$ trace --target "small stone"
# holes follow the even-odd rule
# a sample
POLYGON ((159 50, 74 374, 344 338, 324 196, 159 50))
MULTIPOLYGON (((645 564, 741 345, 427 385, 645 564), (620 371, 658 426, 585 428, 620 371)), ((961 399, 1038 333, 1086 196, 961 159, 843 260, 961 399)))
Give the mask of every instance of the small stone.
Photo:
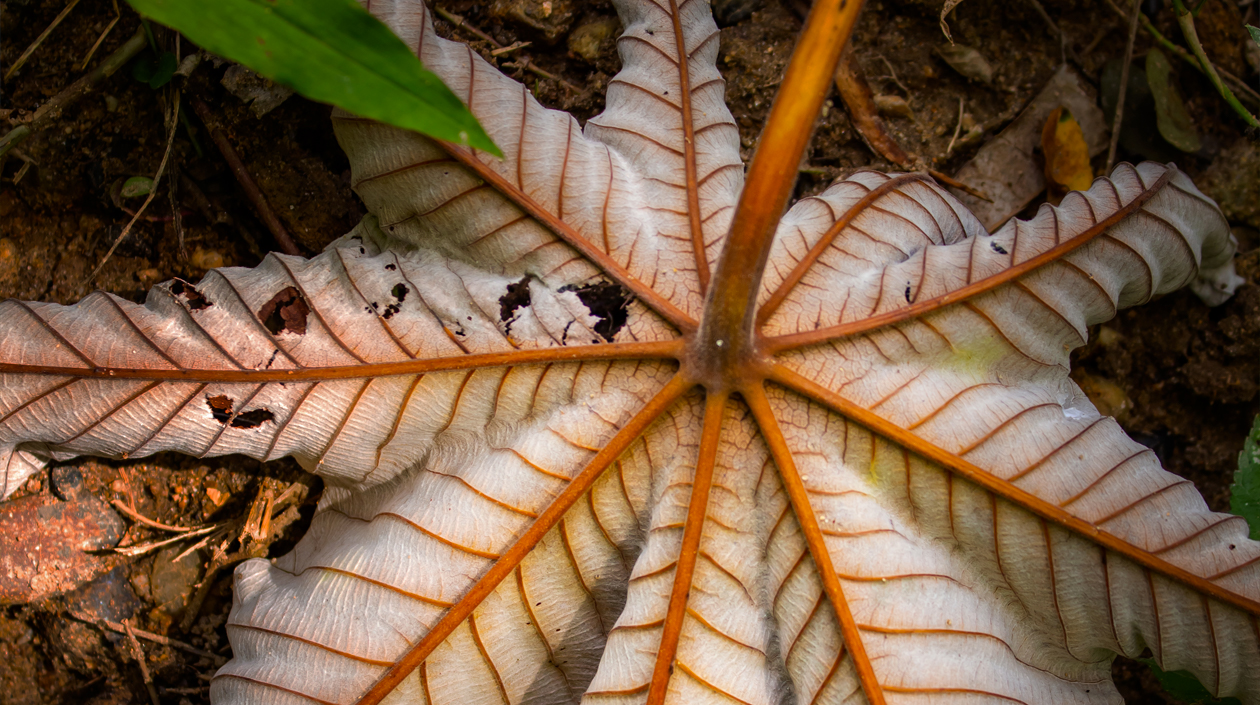
POLYGON ((52 489, 56 496, 64 501, 72 501, 85 500, 90 496, 85 487, 82 475, 73 466, 59 466, 52 469, 50 473, 52 489))
POLYGON ((108 112, 113 113, 117 111, 120 103, 116 97, 108 94, 104 96, 105 107, 108 112))
POLYGON ((873 100, 880 115, 910 118, 913 118, 913 110, 904 98, 894 95, 876 95, 873 100))
POLYGON ((221 507, 227 499, 229 495, 213 487, 206 487, 205 492, 206 496, 215 507, 221 507))
POLYGON ((616 17, 607 17, 579 26, 568 37, 568 47, 570 52, 593 64, 611 43, 620 25, 616 17))
POLYGON ((225 259, 221 253, 212 250, 208 250, 198 247, 189 259, 192 266, 198 269, 207 270, 219 268, 225 265, 225 259))
POLYGON ((155 556, 150 576, 150 589, 153 601, 161 611, 171 616, 177 616, 182 612, 193 589, 193 585, 199 580, 204 562, 200 551, 194 551, 180 559, 174 560, 187 549, 183 546, 175 545, 163 549, 155 556))
POLYGON ((72 590, 112 568, 112 557, 94 555, 90 552, 113 548, 122 537, 125 527, 123 520, 105 503, 81 488, 74 490, 74 476, 63 472, 57 480, 74 501, 62 501, 49 494, 26 497, 0 505, 0 605, 34 602, 72 590))

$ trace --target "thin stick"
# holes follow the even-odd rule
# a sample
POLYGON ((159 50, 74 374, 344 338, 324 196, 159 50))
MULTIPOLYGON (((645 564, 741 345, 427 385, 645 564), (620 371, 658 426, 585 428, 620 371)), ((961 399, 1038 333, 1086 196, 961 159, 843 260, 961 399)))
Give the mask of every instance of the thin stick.
POLYGON ((143 29, 138 29, 135 35, 91 72, 85 75, 42 105, 34 114, 27 124, 19 125, 0 138, 0 157, 2 157, 50 120, 60 116, 62 110, 70 105, 87 93, 100 81, 110 76, 137 54, 147 45, 143 29))
POLYGON ((190 100, 196 113, 208 130, 211 138, 229 166, 233 174, 261 219, 271 232, 281 250, 288 255, 301 256, 302 253, 255 182, 236 151, 208 107, 199 98, 192 96, 190 100))
POLYGON ((49 35, 68 15, 74 8, 78 4, 79 0, 70 0, 66 7, 61 11, 51 23, 18 58, 4 75, 4 80, 8 80, 29 58, 49 35))
POLYGON ((1115 111, 1111 127, 1111 137, 1106 161, 1103 173, 1110 173, 1115 161, 1124 112, 1128 81, 1139 18, 1141 14, 1140 7, 1141 0, 1133 0, 1133 6, 1131 14, 1125 56, 1122 66, 1115 111))
MULTIPOLYGON (((496 50, 506 54, 506 50, 525 48, 529 41, 519 46, 506 47, 491 36, 470 23, 463 17, 447 11, 439 7, 434 7, 434 12, 445 21, 492 45, 496 48, 491 54, 497 57, 496 50)), ((543 78, 555 81, 573 91, 580 93, 581 88, 561 78, 534 65, 529 57, 523 57, 523 61, 515 66, 531 72, 543 78)), ((512 66, 510 63, 504 66, 512 66)))
POLYGON ((180 533, 195 531, 202 527, 181 527, 164 524, 148 518, 140 514, 135 510, 120 499, 115 499, 110 503, 117 509, 130 518, 139 523, 156 529, 180 533))
POLYGON ((92 282, 110 259, 117 248, 130 232, 145 210, 157 195, 159 185, 164 174, 172 151, 173 143, 178 124, 178 116, 180 107, 179 92, 176 89, 173 104, 173 115, 169 121, 167 145, 152 184, 151 190, 145 200, 135 214, 112 244, 105 256, 83 283, 86 284, 92 282))
POLYGON ((184 533, 174 537, 152 543, 121 547, 113 549, 116 553, 128 556, 139 556, 166 545, 197 536, 210 533, 220 528, 220 525, 213 525, 184 533))
POLYGON ((1215 67, 1207 56, 1198 37, 1194 22, 1194 15, 1186 8, 1181 0, 1173 0, 1179 26, 1194 55, 1198 60, 1204 72, 1225 101, 1248 125, 1254 128, 1260 128, 1260 122, 1242 105, 1229 88, 1225 86, 1215 67))
POLYGON ((120 20, 121 16, 117 2, 117 0, 113 0, 113 5, 115 12, 115 17, 109 23, 102 33, 98 38, 84 58, 79 68, 80 71, 84 70, 93 55, 120 20))
POLYGON ((965 98, 961 96, 959 98, 959 113, 956 128, 947 146, 946 153, 947 154, 951 153, 957 140, 960 135, 964 114, 965 98))
POLYGON ((100 623, 103 627, 115 632, 134 635, 136 637, 157 643, 198 656, 208 658, 219 664, 225 663, 227 659, 216 654, 195 647, 187 643, 164 636, 132 627, 128 625, 103 619, 100 623))
POLYGON ((128 622, 124 621, 122 625, 132 648, 133 654, 139 666, 143 680, 149 693, 152 705, 160 705, 160 700, 148 669, 146 657, 133 629, 128 622))

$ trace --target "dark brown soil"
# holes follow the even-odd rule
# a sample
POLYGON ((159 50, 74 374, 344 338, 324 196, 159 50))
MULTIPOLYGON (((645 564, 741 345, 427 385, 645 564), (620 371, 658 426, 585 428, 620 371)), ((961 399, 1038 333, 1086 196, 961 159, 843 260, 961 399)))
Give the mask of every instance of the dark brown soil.
MULTIPOLYGON (((211 266, 252 266, 277 245, 252 210, 195 114, 176 135, 172 156, 182 222, 182 245, 166 186, 94 281, 86 281, 127 221, 141 199, 118 200, 110 195, 129 176, 153 176, 166 146, 163 113, 171 91, 150 89, 123 69, 21 148, 33 165, 17 179, 23 160, 10 158, 0 170, 0 297, 69 303, 96 287, 136 300, 155 282, 178 277, 194 282, 211 266), (201 205, 192 190, 205 192, 210 208, 201 205)), ((1260 264, 1256 223, 1239 221, 1240 273, 1250 281, 1224 306, 1210 310, 1185 291, 1130 311, 1091 333, 1094 342, 1078 353, 1074 377, 1109 400, 1128 431, 1158 452, 1166 467, 1195 481, 1214 510, 1225 510, 1236 457, 1258 407, 1260 379, 1260 264)), ((938 23, 940 0, 871 0, 855 35, 857 58, 877 93, 905 98, 913 113, 885 120, 902 146, 950 174, 1014 117, 1052 74, 1065 55, 1093 82, 1106 61, 1123 55, 1125 29, 1104 3, 1081 0, 1041 0, 1066 40, 1063 45, 1030 1, 966 0, 948 20, 955 39, 980 50, 996 70, 993 84, 974 83, 956 74, 933 51, 944 42, 938 23), (959 120, 961 98, 966 124, 982 127, 977 136, 948 148, 959 120)), ((348 186, 348 164, 332 136, 328 107, 294 97, 260 118, 218 84, 226 67, 206 62, 182 87, 211 106, 263 192, 302 247, 311 254, 354 226, 364 210, 348 186)), ((84 620, 75 595, 0 609, 0 703, 141 703, 149 699, 129 642, 84 620)), ((531 0, 437 0, 505 45, 527 40, 532 45, 492 61, 525 81, 542 101, 586 119, 602 109, 604 87, 619 66, 612 40, 597 30, 615 16, 607 0, 557 0, 550 24, 529 25, 510 12, 531 0), (526 59, 554 77, 544 78, 526 68, 526 59)), ((280 491, 303 474, 292 462, 261 464, 240 457, 205 461, 164 454, 141 461, 76 461, 91 491, 104 500, 133 499, 139 512, 164 523, 188 526, 242 517, 262 487, 280 491)), ((720 60, 746 156, 750 157, 802 21, 794 0, 714 0, 723 12, 744 4, 758 11, 723 30, 720 60)), ((4 88, 0 109, 19 118, 78 78, 82 57, 114 15, 106 0, 83 0, 4 88)), ((125 561, 114 582, 135 597, 134 625, 220 655, 229 653, 223 625, 230 602, 230 570, 218 575, 191 631, 180 629, 182 604, 160 604, 154 588, 155 554, 125 561)), ((1182 89, 1205 148, 1176 161, 1193 176, 1212 168, 1229 174, 1247 151, 1241 123, 1198 75, 1180 66, 1182 89)), ((892 169, 857 136, 838 98, 832 98, 820 123, 797 190, 810 193, 859 168, 892 169)), ((163 703, 208 703, 206 682, 215 667, 211 659, 146 641, 146 663, 163 703)), ((1233 0, 1208 0, 1198 24, 1209 52, 1223 67, 1255 82, 1241 22, 1257 23, 1255 2, 1244 19, 1233 0)), ((61 0, 0 1, 0 66, 7 67, 65 6, 61 0)), ((1143 666, 1125 660, 1114 670, 1129 703, 1171 703, 1143 666)), ((98 51, 93 63, 127 41, 139 23, 125 3, 121 20, 98 51)), ((123 544, 166 538, 162 531, 131 525, 123 544)), ((304 528, 298 521, 269 550, 284 553, 304 528)), ((1166 7, 1155 22, 1169 37, 1181 38, 1166 7)), ((468 41, 473 36, 442 22, 438 32, 468 41)), ((21 492, 49 493, 46 473, 21 492)), ((188 588, 201 579, 195 563, 183 585, 188 588)), ((478 39, 471 45, 489 59, 490 44, 478 39)), ((1139 32, 1138 54, 1151 45, 1139 32)), ((1226 188, 1210 195, 1238 200, 1226 188)), ((159 31, 158 40, 174 47, 170 35, 159 31)))

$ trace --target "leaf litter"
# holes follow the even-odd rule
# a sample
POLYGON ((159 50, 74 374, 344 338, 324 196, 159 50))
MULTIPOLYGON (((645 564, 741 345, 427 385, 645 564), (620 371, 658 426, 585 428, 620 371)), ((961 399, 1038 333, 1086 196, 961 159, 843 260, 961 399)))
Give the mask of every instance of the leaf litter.
MULTIPOLYGON (((847 141, 843 141, 837 138, 837 133, 842 134, 845 127, 843 118, 836 119, 834 112, 832 118, 823 120, 829 131, 819 135, 824 147, 815 153, 815 157, 820 157, 824 159, 821 163, 825 166, 832 164, 840 165, 835 168, 844 168, 847 159, 853 165, 861 165, 863 159, 869 159, 869 156, 863 155, 861 146, 849 145, 847 153, 845 145, 851 143, 852 137, 847 141), (834 159, 834 162, 827 162, 826 159, 834 159)), ((1174 450, 1172 460, 1174 465, 1179 464, 1178 468, 1191 467, 1197 467, 1196 463, 1205 464, 1201 467, 1214 467, 1220 464, 1212 459, 1221 453, 1211 450, 1214 443, 1221 448, 1228 448, 1230 441, 1217 436, 1213 436, 1192 447, 1200 454, 1196 456, 1191 453, 1191 458, 1200 458, 1187 460, 1186 452, 1179 450, 1174 450)), ((1176 340, 1180 337, 1200 335, 1194 331, 1203 331, 1208 324, 1206 320, 1198 320, 1192 315, 1187 315, 1187 311, 1179 309, 1170 313, 1162 309, 1160 314, 1151 313, 1150 316, 1159 316, 1167 318, 1171 315, 1178 323, 1176 332, 1172 335, 1176 340)), ((1175 388, 1187 390, 1178 394, 1187 395, 1184 400, 1174 400, 1167 402, 1158 402, 1147 400, 1144 404, 1144 408, 1150 408, 1157 411, 1162 408, 1161 404, 1171 404, 1175 408, 1185 408, 1186 404, 1195 405, 1195 399, 1202 399, 1203 397, 1198 397, 1180 382, 1177 381, 1182 373, 1174 371, 1172 384, 1175 388)), ((1138 349, 1145 349, 1145 347, 1158 347, 1158 336, 1150 332, 1144 332, 1140 329, 1127 332, 1127 341, 1121 350, 1134 346, 1138 349), (1147 345, 1147 341, 1151 341, 1152 345, 1147 345)), ((18 221, 19 229, 15 231, 23 243, 22 254, 18 255, 22 258, 24 268, 26 260, 35 264, 39 262, 29 254, 30 250, 26 249, 26 242, 32 238, 21 239, 22 223, 31 222, 41 217, 38 211, 23 210, 19 209, 16 215, 25 220, 18 221)), ((986 100, 992 104, 992 97, 982 97, 980 106, 975 109, 980 121, 986 121, 1001 114, 1001 110, 994 111, 992 107, 985 105, 986 100)), ((903 77, 907 75, 916 76, 913 70, 917 68, 913 61, 904 61, 893 52, 884 49, 885 55, 893 57, 898 64, 898 68, 903 77)), ((954 101, 949 104, 952 108, 944 113, 951 116, 944 139, 941 143, 942 148, 950 133, 953 129, 953 116, 957 116, 957 102, 953 96, 944 96, 947 100, 941 102, 954 101)), ((465 12, 484 27, 490 28, 496 32, 504 31, 509 32, 514 31, 510 28, 500 29, 491 18, 479 18, 475 12, 465 12)), ((130 275, 128 268, 133 272, 136 266, 133 262, 137 259, 143 259, 144 253, 137 257, 131 257, 132 262, 127 262, 122 270, 122 274, 118 276, 117 281, 123 282, 122 290, 127 288, 127 279, 130 275)), ((737 102, 734 109, 738 112, 747 110, 746 115, 755 115, 759 109, 754 100, 750 99, 746 102, 737 102)), ((1221 411, 1211 411, 1197 412, 1193 414, 1182 414, 1186 416, 1202 416, 1204 427, 1214 426, 1213 422, 1206 420, 1212 418, 1219 418, 1221 411), (1217 416, 1213 417, 1214 412, 1217 416)), ((762 13, 762 19, 754 17, 752 21, 754 26, 762 26, 777 21, 777 16, 772 13, 762 13)), ((915 81, 911 83, 916 92, 916 100, 923 100, 922 96, 932 93, 930 86, 921 85, 915 81)), ((927 122, 915 128, 929 137, 924 141, 931 142, 936 138, 932 138, 934 122, 927 122)), ((1173 437, 1173 444, 1179 446, 1184 442, 1176 439, 1193 437, 1193 433, 1183 426, 1173 437)), ((1114 365, 1107 367, 1109 375, 1120 375, 1120 379, 1126 379, 1125 375, 1130 374, 1124 370, 1128 369, 1122 364, 1118 367, 1114 365)), ((1154 369, 1159 364, 1157 360, 1149 360, 1141 363, 1133 362, 1132 364, 1143 370, 1154 369)), ((1150 420, 1141 422, 1148 427, 1160 428, 1159 413, 1149 414, 1150 420)), ((1046 62, 1041 66, 1052 65, 1048 58, 1057 52, 1057 48, 1051 46, 1042 54, 1042 60, 1046 62)), ((1088 27, 1088 21, 1081 21, 1077 33, 1084 36, 1088 27)), ((18 284, 12 282, 10 291, 17 293, 21 291, 18 287, 31 285, 26 283, 18 284)), ((905 132, 906 126, 899 123, 894 125, 893 129, 903 134, 912 134, 905 132)), ((743 56, 739 53, 738 44, 738 37, 734 37, 736 48, 734 52, 725 54, 729 56, 743 56)), ((1101 353, 1096 351, 1088 364, 1097 364, 1098 357, 1101 353)), ((1236 317, 1240 315, 1246 318, 1246 312, 1240 310, 1229 315, 1236 317)), ((1204 474, 1199 480, 1209 480, 1209 486, 1212 478, 1209 474, 1204 474)), ((1105 353, 1113 357, 1123 358, 1123 353, 1105 353)), ((937 64, 935 69, 937 72, 950 70, 937 64)), ((229 249, 234 246, 228 242, 219 246, 229 249)), ((19 294, 25 298, 39 298, 30 294, 19 294)), ((1018 50, 1006 53, 1013 57, 1018 55, 1018 50)), ((143 173, 144 169, 133 169, 131 173, 143 173)), ((571 80, 580 81, 584 79, 574 75, 571 80)), ((342 232, 345 228, 339 230, 334 228, 327 232, 342 232)), ((541 91, 555 90, 544 85, 541 91)), ((1021 94, 1025 98, 1028 94, 1027 89, 1017 89, 1025 91, 1021 94)), ((1218 505, 1209 492, 1209 500, 1214 502, 1214 506, 1218 505)), ((905 25, 898 27, 898 31, 905 32, 905 25)), ((810 188, 810 183, 808 177, 804 188, 810 188)), ((1070 21, 1065 22, 1065 27, 1072 28, 1070 21)), ((931 61, 920 62, 929 66, 933 65, 931 61)), ((42 276, 46 279, 51 279, 47 273, 36 277, 42 276)), ((55 220, 52 231, 58 231, 55 220)), ((738 77, 732 77, 727 80, 739 81, 738 77)), ((335 166, 336 160, 331 158, 329 162, 335 166)), ((154 469, 155 477, 162 471, 154 469)), ((978 30, 973 29, 973 32, 984 32, 983 28, 978 30)), ((1148 315, 1140 311, 1134 313, 1140 315, 1148 315)), ((880 71, 872 70, 872 73, 879 75, 880 71)), ((934 153, 930 150, 923 150, 929 154, 934 153)), ((193 701, 196 701, 197 696, 192 695, 193 701)), ((723 41, 727 44, 727 39, 724 35, 723 41)), ((77 231, 77 227, 71 230, 72 233, 77 231)), ((1012 102, 1017 104, 1021 98, 1012 102)), ((1193 313, 1193 306, 1188 312, 1193 313)), ((136 290, 133 284, 131 291, 136 290)), ((1227 411, 1226 414, 1232 414, 1232 411, 1227 411)), ((742 31, 746 31, 749 27, 745 27, 742 31)), ((1182 349, 1174 347, 1174 351, 1182 349)), ((918 138, 912 137, 912 142, 918 138)), ((970 155, 964 154, 964 159, 970 155)), ((933 113, 929 108, 928 114, 933 113)), ((764 111, 764 104, 760 109, 764 111)), ((179 270, 166 270, 170 272, 179 270)), ((1174 353, 1175 356, 1182 353, 1174 353)), ((142 466, 148 465, 142 462, 142 466)), ((247 256, 244 261, 248 262, 247 256)), ((228 238, 221 238, 226 241, 228 238)), ((240 258, 235 261, 242 261, 240 258)), ((176 261, 171 258, 171 262, 176 261)), ((1228 308, 1232 304, 1227 304, 1228 308)), ((1016 47, 1013 43, 1012 48, 1016 47)), ((38 31, 39 27, 34 30, 38 31)), ((997 62, 1000 66, 1001 62, 997 62)), ((1218 423, 1214 425, 1222 425, 1218 423)), ((191 683, 188 687, 192 687, 191 683)))

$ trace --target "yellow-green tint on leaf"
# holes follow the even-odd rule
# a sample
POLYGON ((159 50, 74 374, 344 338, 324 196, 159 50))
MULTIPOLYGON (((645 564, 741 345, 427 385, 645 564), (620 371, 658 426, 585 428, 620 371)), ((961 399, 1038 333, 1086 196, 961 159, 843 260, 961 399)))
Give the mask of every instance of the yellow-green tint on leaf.
POLYGON ((470 146, 503 156, 467 108, 438 77, 424 68, 412 51, 391 30, 352 0, 216 0, 210 3, 191 0, 128 0, 137 11, 178 31, 207 50, 251 68, 260 75, 290 87, 312 100, 333 104, 358 115, 441 139, 470 146))
POLYGON ((1043 128, 1041 144, 1045 160, 1045 173, 1050 202, 1057 205, 1067 192, 1088 190, 1093 180, 1093 174, 1089 159, 1089 150, 1079 124, 1067 109, 1060 107, 1051 112, 1043 128))
POLYGON ((1201 147, 1201 142, 1175 82, 1171 65, 1166 56, 1156 48, 1152 48, 1147 56, 1145 65, 1148 82, 1155 103, 1158 129, 1163 138, 1177 148, 1185 152, 1197 152, 1201 147))

